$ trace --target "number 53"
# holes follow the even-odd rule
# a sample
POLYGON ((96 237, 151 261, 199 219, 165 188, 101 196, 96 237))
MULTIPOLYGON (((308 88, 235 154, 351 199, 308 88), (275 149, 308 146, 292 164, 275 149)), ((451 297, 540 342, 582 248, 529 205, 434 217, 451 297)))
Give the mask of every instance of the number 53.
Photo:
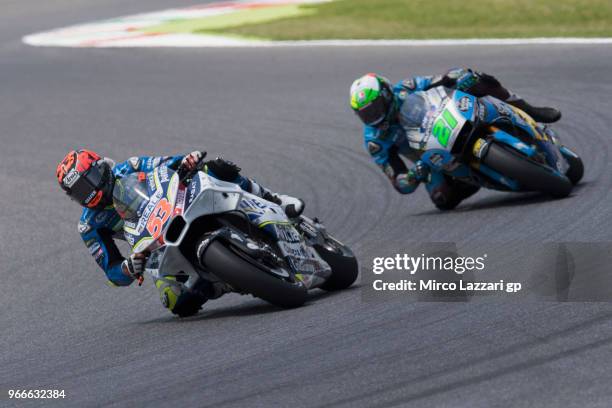
POLYGON ((164 224, 170 216, 173 209, 167 199, 163 198, 158 202, 150 216, 146 226, 147 230, 153 239, 156 239, 161 233, 164 224))

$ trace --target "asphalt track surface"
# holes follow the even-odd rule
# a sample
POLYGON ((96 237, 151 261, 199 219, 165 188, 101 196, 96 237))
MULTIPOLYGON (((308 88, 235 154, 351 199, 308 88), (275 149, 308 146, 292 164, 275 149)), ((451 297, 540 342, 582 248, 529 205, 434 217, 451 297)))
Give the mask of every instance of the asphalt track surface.
POLYGON ((232 295, 210 303, 197 316, 179 321, 163 309, 152 284, 117 289, 109 288, 75 231, 80 209, 66 199, 54 183, 54 168, 68 149, 84 145, 122 161, 132 155, 179 153, 199 147, 233 160, 264 184, 307 199, 307 214, 318 215, 336 236, 353 246, 365 272, 379 252, 403 251, 407 241, 610 241, 612 172, 608 146, 612 87, 609 80, 610 46, 547 46, 404 48, 197 49, 103 50, 33 48, 20 44, 21 35, 74 23, 166 7, 171 1, 36 1, 4 1, 0 18, 0 190, 2 197, 0 328, 0 406, 53 405, 52 401, 8 401, 6 389, 66 389, 65 406, 313 406, 508 407, 609 407, 612 403, 612 305, 605 303, 455 303, 363 302, 359 286, 333 296, 317 291, 302 309, 282 311, 253 298, 232 295), (550 201, 538 196, 481 192, 450 214, 435 211, 422 190, 409 197, 397 196, 362 148, 358 123, 346 107, 348 86, 353 78, 367 71, 382 71, 395 80, 412 73, 439 72, 463 64, 491 72, 532 101, 561 107, 565 116, 557 128, 585 159, 587 168, 583 184, 566 200, 550 201))

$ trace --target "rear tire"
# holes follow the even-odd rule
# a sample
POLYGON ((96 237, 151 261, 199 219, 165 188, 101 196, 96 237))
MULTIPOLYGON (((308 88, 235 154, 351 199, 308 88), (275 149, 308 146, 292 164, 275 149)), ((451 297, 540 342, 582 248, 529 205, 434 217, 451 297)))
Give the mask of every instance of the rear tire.
POLYGON ((567 161, 569 165, 569 169, 567 170, 566 175, 573 185, 577 185, 582 178, 584 173, 584 167, 581 158, 572 151, 566 147, 563 147, 561 150, 562 155, 567 161))
POLYGON ((335 291, 345 289, 352 285, 358 277, 358 264, 356 259, 351 252, 335 252, 325 247, 318 245, 313 247, 325 262, 326 261, 332 269, 332 274, 330 277, 320 288, 327 291, 335 291))
POLYGON ((550 169, 543 165, 535 162, 510 148, 506 148, 496 143, 492 143, 489 147, 486 155, 482 161, 485 165, 502 174, 516 181, 525 189, 531 191, 541 191, 554 197, 561 198, 568 196, 571 192, 573 185, 567 177, 556 174, 550 169))
POLYGON ((270 303, 285 308, 291 308, 301 306, 307 299, 307 290, 303 283, 299 281, 292 283, 273 276, 268 272, 256 266, 256 261, 252 259, 252 263, 240 256, 248 256, 244 254, 239 255, 232 250, 224 243, 219 240, 214 240, 206 249, 202 255, 200 261, 208 271, 240 292, 249 293, 270 303))

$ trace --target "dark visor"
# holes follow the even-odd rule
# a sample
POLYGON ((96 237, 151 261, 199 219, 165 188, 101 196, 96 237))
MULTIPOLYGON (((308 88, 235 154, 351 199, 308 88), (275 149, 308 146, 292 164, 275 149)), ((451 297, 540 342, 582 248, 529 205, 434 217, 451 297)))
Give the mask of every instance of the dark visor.
POLYGON ((87 204, 95 195, 102 185, 103 178, 103 174, 98 166, 93 166, 79 177, 75 183, 70 189, 70 197, 82 205, 87 204))
POLYGON ((379 124, 383 121, 386 116, 387 112, 387 108, 383 98, 377 98, 371 103, 365 107, 357 111, 357 113, 360 118, 366 125, 375 126, 379 124))

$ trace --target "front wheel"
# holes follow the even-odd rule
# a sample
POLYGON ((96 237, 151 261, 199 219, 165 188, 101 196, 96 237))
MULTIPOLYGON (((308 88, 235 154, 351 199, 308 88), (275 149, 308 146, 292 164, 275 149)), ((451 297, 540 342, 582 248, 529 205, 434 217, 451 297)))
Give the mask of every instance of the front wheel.
POLYGON ((301 281, 290 281, 274 276, 265 270, 263 266, 258 266, 257 262, 230 245, 215 239, 206 249, 201 256, 200 261, 207 271, 213 274, 239 292, 248 293, 280 307, 289 308, 301 306, 306 301, 307 295, 307 289, 301 281))
POLYGON ((482 161, 485 165, 498 172, 518 182, 525 190, 532 191, 541 191, 554 197, 561 198, 568 196, 571 192, 573 186, 569 179, 565 176, 556 173, 545 165, 535 162, 523 155, 513 149, 504 147, 497 143, 492 143, 489 147, 487 153, 482 161))

